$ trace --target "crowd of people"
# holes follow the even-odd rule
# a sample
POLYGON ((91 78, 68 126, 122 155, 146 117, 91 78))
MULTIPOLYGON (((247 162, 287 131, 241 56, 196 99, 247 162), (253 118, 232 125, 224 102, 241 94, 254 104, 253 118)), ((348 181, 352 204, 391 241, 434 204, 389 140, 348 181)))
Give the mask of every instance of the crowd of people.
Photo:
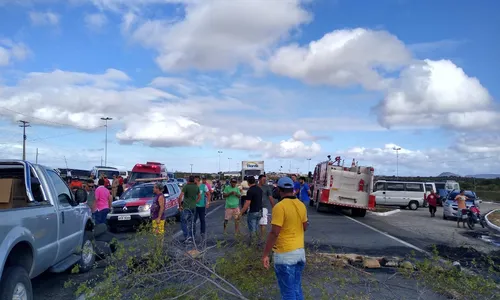
MULTIPOLYGON (((225 201, 225 207, 223 227, 224 233, 227 233, 229 221, 234 221, 234 234, 240 234, 240 223, 243 217, 246 216, 249 235, 249 240, 262 240, 267 236, 262 258, 263 265, 267 270, 270 266, 270 255, 273 251, 274 269, 283 299, 302 299, 301 275, 305 265, 304 233, 307 229, 308 223, 306 206, 309 202, 311 193, 310 189, 303 176, 298 181, 296 176, 280 178, 274 186, 268 185, 266 175, 260 175, 257 180, 252 176, 246 177, 240 182, 235 178, 228 180, 222 190, 222 194, 225 201), (267 228, 271 222, 271 231, 267 228)), ((187 184, 183 187, 180 199, 182 212, 181 219, 185 243, 192 243, 196 235, 196 224, 198 217, 200 220, 200 233, 203 239, 206 233, 205 215, 213 192, 210 186, 204 177, 190 176, 187 184)), ((216 181, 215 186, 221 183, 216 181)))

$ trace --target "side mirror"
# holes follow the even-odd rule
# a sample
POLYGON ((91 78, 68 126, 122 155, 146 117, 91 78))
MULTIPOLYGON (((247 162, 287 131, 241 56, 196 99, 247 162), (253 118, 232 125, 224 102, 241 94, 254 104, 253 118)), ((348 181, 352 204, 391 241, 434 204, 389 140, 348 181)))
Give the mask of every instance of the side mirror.
POLYGON ((75 197, 75 199, 76 205, 87 202, 87 192, 84 190, 80 188, 76 190, 74 195, 75 197))

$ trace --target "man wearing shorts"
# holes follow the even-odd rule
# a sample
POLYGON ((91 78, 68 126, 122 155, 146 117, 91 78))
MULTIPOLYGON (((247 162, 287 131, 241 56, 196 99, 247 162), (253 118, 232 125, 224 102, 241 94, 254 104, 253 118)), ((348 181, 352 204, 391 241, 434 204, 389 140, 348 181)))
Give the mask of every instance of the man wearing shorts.
POLYGON ((270 185, 267 184, 267 179, 265 174, 260 174, 258 181, 258 186, 263 190, 262 199, 262 207, 263 205, 262 217, 259 221, 260 228, 261 232, 261 236, 264 238, 266 237, 268 221, 270 218, 270 213, 275 204, 274 202, 272 189, 270 185))
POLYGON ((239 204, 241 195, 240 188, 236 186, 237 182, 236 178, 232 178, 229 186, 224 187, 223 195, 226 201, 225 208, 224 231, 225 234, 229 220, 234 219, 235 227, 235 234, 239 234, 239 217, 240 213, 239 204))

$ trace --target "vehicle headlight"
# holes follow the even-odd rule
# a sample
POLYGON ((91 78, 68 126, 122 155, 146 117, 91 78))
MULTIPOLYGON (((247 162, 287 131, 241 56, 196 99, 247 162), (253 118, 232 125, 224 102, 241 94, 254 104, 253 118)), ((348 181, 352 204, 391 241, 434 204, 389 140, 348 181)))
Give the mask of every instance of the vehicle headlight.
POLYGON ((150 210, 151 206, 150 204, 146 204, 142 206, 139 206, 138 208, 139 212, 145 212, 150 210))

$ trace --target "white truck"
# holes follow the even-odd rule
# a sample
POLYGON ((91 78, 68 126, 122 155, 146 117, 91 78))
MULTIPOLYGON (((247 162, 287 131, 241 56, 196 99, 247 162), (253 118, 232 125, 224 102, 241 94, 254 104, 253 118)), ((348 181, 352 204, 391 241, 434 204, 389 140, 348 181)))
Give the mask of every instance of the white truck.
POLYGON ((253 176, 257 179, 259 175, 264 174, 264 161, 242 161, 242 169, 241 173, 242 175, 242 179, 243 179, 247 176, 253 176))
POLYGON ((353 217, 364 217, 367 210, 374 210, 376 205, 375 196, 370 194, 373 189, 374 168, 367 166, 359 166, 354 162, 349 166, 345 167, 340 161, 340 157, 337 157, 335 161, 328 160, 317 164, 314 171, 313 180, 311 186, 312 193, 311 194, 310 206, 316 206, 316 210, 320 211, 323 207, 328 206, 351 209, 353 217))

